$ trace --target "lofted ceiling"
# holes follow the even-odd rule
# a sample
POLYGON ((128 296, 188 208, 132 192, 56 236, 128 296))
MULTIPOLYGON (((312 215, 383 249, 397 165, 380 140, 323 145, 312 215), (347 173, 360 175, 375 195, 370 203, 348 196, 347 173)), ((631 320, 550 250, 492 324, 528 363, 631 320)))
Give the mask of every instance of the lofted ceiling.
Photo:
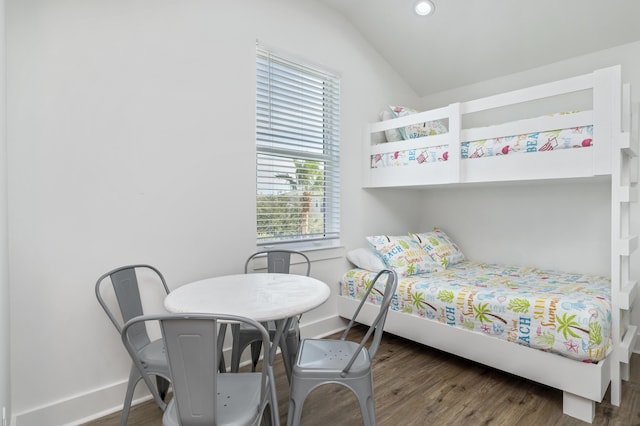
POLYGON ((640 40, 640 0, 432 0, 436 8, 435 13, 424 18, 413 14, 414 0, 319 0, 343 15, 399 73, 418 95, 422 96, 518 72, 581 55, 640 40))

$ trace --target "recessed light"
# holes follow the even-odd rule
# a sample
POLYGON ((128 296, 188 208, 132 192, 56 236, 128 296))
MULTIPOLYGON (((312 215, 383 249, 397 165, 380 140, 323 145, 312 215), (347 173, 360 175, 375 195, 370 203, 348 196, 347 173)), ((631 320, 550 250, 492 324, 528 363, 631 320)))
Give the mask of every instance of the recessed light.
POLYGON ((432 1, 428 0, 422 0, 418 2, 415 5, 414 9, 416 14, 422 16, 426 16, 432 14, 435 10, 435 6, 432 1))

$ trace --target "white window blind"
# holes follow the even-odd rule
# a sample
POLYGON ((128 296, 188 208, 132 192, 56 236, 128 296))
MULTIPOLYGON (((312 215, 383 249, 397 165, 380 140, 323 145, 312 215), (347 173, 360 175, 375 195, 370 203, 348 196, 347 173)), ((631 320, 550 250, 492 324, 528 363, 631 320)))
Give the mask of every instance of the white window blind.
POLYGON ((257 244, 262 245, 339 238, 340 197, 339 152, 339 78, 318 69, 290 61, 257 47, 257 107, 256 111, 257 129, 257 244))

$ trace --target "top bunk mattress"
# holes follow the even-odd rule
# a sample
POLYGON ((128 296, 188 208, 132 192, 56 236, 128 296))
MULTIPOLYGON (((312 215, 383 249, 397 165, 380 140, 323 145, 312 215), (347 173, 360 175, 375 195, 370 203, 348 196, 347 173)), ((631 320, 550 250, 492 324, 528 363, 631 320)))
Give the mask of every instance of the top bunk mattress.
MULTIPOLYGON (((526 153, 546 152, 556 150, 589 147, 593 145, 593 125, 588 125, 549 131, 490 138, 472 141, 462 142, 460 155, 462 160, 526 153)), ((449 145, 437 145, 375 154, 371 155, 371 168, 392 167, 400 167, 414 165, 421 165, 448 160, 449 154, 449 145)), ((442 133, 436 132, 429 136, 447 133, 444 125, 440 128, 445 129, 442 133)))
MULTIPOLYGON (((462 261, 441 271, 401 278, 391 306, 392 310, 420 317, 463 329, 561 355, 573 359, 586 362, 596 362, 605 358, 611 345, 611 320, 610 279, 599 276, 576 274, 522 267, 462 261)), ((348 298, 359 299, 375 276, 375 272, 362 269, 353 269, 344 274, 341 283, 341 295, 348 298)), ((379 303, 381 297, 380 292, 371 291, 370 302, 379 303)))

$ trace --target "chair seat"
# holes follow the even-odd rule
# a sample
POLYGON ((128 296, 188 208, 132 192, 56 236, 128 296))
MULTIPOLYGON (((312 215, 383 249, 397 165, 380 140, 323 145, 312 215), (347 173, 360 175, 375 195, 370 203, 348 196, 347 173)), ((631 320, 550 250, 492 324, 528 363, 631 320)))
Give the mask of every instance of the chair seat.
MULTIPOLYGON (((294 367, 294 374, 301 373, 308 377, 323 377, 340 375, 358 349, 359 344, 355 342, 343 340, 325 339, 304 339, 301 345, 300 355, 294 367)), ((369 374, 371 361, 367 350, 361 350, 346 376, 347 377, 358 377, 369 374)))
POLYGON ((140 360, 145 367, 154 371, 166 371, 168 375, 168 364, 163 339, 157 339, 142 348, 138 353, 140 360))
MULTIPOLYGON (((254 421, 261 419, 257 414, 260 407, 261 373, 237 373, 235 374, 221 374, 217 376, 218 384, 219 393, 217 400, 218 426, 233 425, 249 425, 258 424, 254 421)), ((163 426, 179 426, 177 412, 177 408, 173 398, 168 405, 163 416, 163 426)), ((208 403, 205 401, 199 401, 199 403, 208 403)))

